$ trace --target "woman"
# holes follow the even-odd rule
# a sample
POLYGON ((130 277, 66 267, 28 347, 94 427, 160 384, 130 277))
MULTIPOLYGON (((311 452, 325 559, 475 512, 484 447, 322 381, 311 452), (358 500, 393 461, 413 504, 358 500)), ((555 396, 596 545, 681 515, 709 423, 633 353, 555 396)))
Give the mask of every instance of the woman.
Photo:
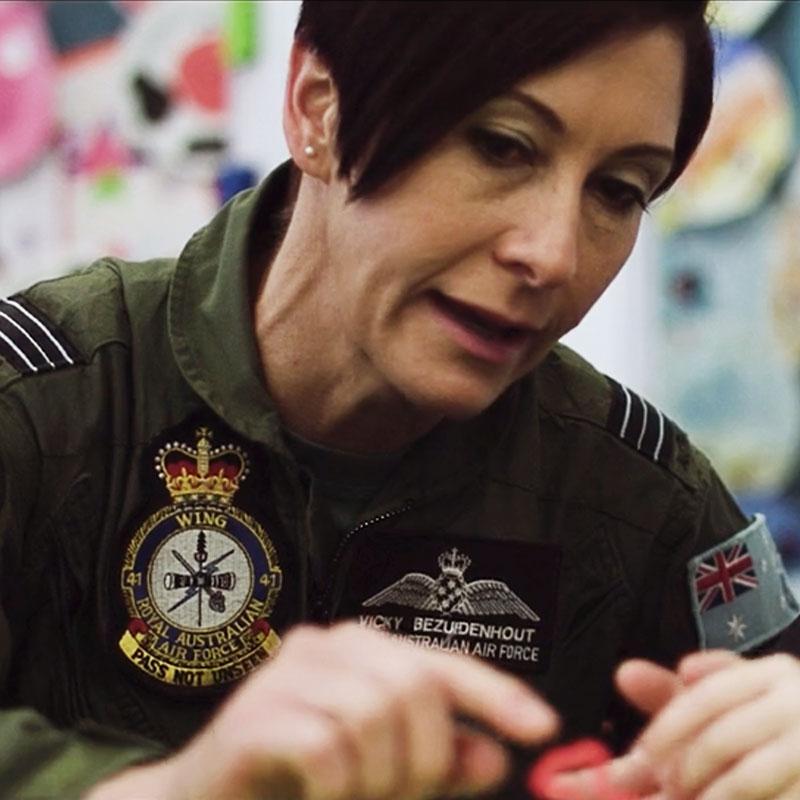
POLYGON ((799 678, 791 656, 744 661, 731 653, 702 653, 675 664, 699 647, 772 648, 799 613, 762 519, 745 520, 705 461, 657 410, 556 344, 598 298, 631 252, 643 208, 679 176, 705 128, 710 108, 712 59, 702 3, 308 3, 303 5, 287 86, 284 125, 293 163, 276 171, 258 191, 239 197, 191 240, 179 259, 132 266, 106 260, 76 276, 37 287, 5 303, 2 459, 6 475, 3 570, 11 652, 3 720, 8 781, 15 796, 90 792, 91 797, 417 798, 479 792, 501 781, 508 768, 502 739, 529 746, 602 730, 623 751, 643 725, 614 695, 615 668, 621 695, 654 720, 615 765, 615 778, 627 787, 664 796, 787 797, 797 793, 794 714, 799 678), (747 737, 719 740, 720 699, 732 685, 738 692, 721 720, 750 720, 747 737), (280 641, 295 623, 356 619, 333 628, 301 626, 280 641), (720 558, 727 567, 725 581, 705 577, 720 558), (754 782, 748 759, 770 765, 754 782), (111 728, 80 730, 86 718, 111 728))

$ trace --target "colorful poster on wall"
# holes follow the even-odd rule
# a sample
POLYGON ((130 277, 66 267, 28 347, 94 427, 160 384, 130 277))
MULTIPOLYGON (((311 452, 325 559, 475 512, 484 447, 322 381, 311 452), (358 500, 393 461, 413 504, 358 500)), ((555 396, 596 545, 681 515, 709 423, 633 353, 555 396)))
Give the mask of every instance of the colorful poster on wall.
POLYGON ((230 122, 229 91, 234 57, 238 65, 253 57, 255 4, 197 0, 112 2, 108 0, 57 2, 6 0, 0 4, 0 226, 0 295, 108 254, 135 260, 176 253, 191 234, 211 217, 219 204, 218 176, 226 164, 230 122))
POLYGON ((682 182, 656 212, 663 234, 661 259, 663 363, 670 365, 663 375, 661 402, 710 457, 747 511, 764 510, 788 560, 800 564, 800 2, 743 3, 719 2, 718 88, 715 109, 706 139, 682 182))

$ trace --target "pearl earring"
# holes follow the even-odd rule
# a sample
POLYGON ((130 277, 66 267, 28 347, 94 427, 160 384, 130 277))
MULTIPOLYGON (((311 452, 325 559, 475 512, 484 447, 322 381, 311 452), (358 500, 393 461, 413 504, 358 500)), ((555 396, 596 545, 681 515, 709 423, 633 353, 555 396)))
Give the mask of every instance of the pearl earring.
POLYGON ((315 157, 317 154, 317 152, 313 145, 309 144, 304 147, 304 151, 305 155, 311 158, 315 157))

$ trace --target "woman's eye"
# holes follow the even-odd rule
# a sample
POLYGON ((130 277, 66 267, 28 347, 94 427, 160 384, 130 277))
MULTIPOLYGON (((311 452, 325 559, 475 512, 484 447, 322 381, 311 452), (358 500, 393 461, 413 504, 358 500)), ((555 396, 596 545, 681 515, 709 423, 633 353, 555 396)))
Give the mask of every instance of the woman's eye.
POLYGON ((482 128, 474 128, 469 130, 468 137, 472 145, 486 162, 492 165, 510 167, 530 164, 536 159, 536 152, 532 145, 514 136, 496 131, 482 128))
POLYGON ((648 202, 642 190, 633 184, 612 177, 604 177, 596 180, 596 191, 603 203, 613 212, 620 214, 625 214, 630 212, 637 206, 643 210, 647 210, 648 202))

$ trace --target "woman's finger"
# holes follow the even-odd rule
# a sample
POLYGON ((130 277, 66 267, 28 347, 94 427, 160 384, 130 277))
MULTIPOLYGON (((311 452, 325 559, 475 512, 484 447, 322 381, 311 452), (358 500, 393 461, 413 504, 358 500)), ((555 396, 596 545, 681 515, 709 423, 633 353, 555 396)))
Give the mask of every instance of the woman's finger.
POLYGON ((623 696, 639 710, 649 716, 653 715, 668 703, 684 686, 676 673, 652 662, 638 659, 632 659, 623 663, 616 672, 615 681, 618 689, 623 696))
POLYGON ((680 692, 701 679, 722 669, 742 663, 743 659, 730 651, 717 650, 696 653, 684 658, 675 672, 654 663, 639 659, 632 659, 625 662, 618 668, 615 677, 615 683, 622 696, 644 714, 652 716, 662 709, 680 692))
POLYGON ((431 656, 430 667, 445 687, 454 707, 461 715, 465 715, 489 727, 500 736, 509 738, 521 744, 539 744, 551 738, 558 731, 559 719, 555 712, 522 681, 508 674, 499 671, 477 660, 464 656, 460 657, 438 652, 426 652, 425 656, 431 656))
POLYGON ((393 766, 388 764, 383 773, 392 772, 395 787, 405 795, 417 797, 438 785, 448 776, 455 758, 455 724, 449 698, 432 670, 417 660, 418 650, 403 647, 398 651, 399 642, 388 637, 365 631, 355 626, 344 625, 335 630, 340 645, 327 661, 329 665, 369 679, 381 688, 382 701, 390 710, 396 721, 393 766))
POLYGON ((780 795, 774 800, 797 800, 800 796, 800 780, 798 780, 782 791, 780 795))
POLYGON ((502 736, 524 744, 538 744, 553 736, 558 728, 559 720, 552 708, 521 680, 475 658, 433 650, 427 650, 363 628, 353 622, 336 626, 331 632, 339 646, 325 651, 328 658, 339 659, 342 665, 360 672, 368 668, 372 673, 387 676, 401 672, 414 677, 417 683, 421 680, 435 683, 456 714, 474 719, 502 736))
MULTIPOLYGON (((324 664, 300 664, 292 671, 291 684, 284 679, 280 685, 287 697, 284 706, 292 708, 297 719, 313 719, 325 727, 331 757, 350 765, 349 793, 357 797, 380 798, 394 796, 404 779, 402 768, 405 761, 406 724, 401 708, 385 690, 382 684, 369 675, 349 672, 324 664)), ((309 751, 315 759, 329 758, 321 751, 309 751)), ((314 773, 314 769, 306 768, 303 772, 314 773)), ((300 729, 303 723, 298 721, 296 727, 300 729)))
POLYGON ((752 661, 746 661, 706 676, 676 696, 655 718, 642 734, 639 742, 656 765, 674 755, 675 749, 680 747, 701 729, 729 711, 733 707, 747 703, 765 692, 790 669, 798 669, 794 663, 789 665, 779 655, 752 661))
POLYGON ((443 797, 461 797, 481 794, 494 787, 507 775, 509 767, 509 757, 503 747, 484 734, 462 727, 457 732, 455 743, 456 747, 455 765, 452 776, 444 788, 443 797))
POLYGON ((706 676, 725 668, 740 664, 744 661, 742 657, 730 651, 724 650, 708 650, 690 654, 682 659, 677 670, 678 678, 686 685, 692 685, 706 676))
MULTIPOLYGON (((766 746, 755 750, 733 765, 721 775, 704 791, 698 796, 698 800, 771 800, 787 794, 800 778, 800 729, 795 729, 766 746)), ((787 795, 796 800, 800 795, 787 795)))
POLYGON ((551 780, 549 787, 552 799, 567 798, 571 800, 595 800, 598 787, 604 787, 616 797, 640 798, 658 792, 660 786, 654 775, 652 767, 645 753, 636 747, 625 755, 614 759, 602 766, 570 772, 563 772, 551 780))
POLYGON ((633 793, 637 796, 655 792, 660 788, 654 772, 652 764, 647 754, 640 748, 634 746, 627 754, 612 761, 609 770, 609 778, 612 785, 622 790, 633 793))
POLYGON ((404 796, 419 797, 433 786, 441 786, 457 759, 454 731, 456 726, 447 703, 436 687, 428 686, 426 690, 419 692, 415 704, 406 706, 404 771, 402 785, 404 796))
POLYGON ((177 757, 182 795, 215 798, 235 796, 246 799, 271 796, 301 797, 305 800, 349 800, 355 796, 355 779, 357 766, 354 755, 337 722, 321 714, 309 713, 308 709, 277 701, 269 706, 269 725, 262 724, 257 736, 250 726, 228 728, 218 736, 213 728, 177 757), (218 771, 225 775, 225 766, 232 763, 236 765, 234 773, 219 781, 214 774, 218 771), (208 776, 198 781, 198 776, 207 775, 210 763, 217 766, 208 776))
POLYGON ((777 737, 793 726, 800 724, 800 692, 777 692, 766 694, 740 708, 735 708, 712 723, 687 748, 678 772, 678 779, 681 790, 690 796, 698 792, 731 764, 777 737))

